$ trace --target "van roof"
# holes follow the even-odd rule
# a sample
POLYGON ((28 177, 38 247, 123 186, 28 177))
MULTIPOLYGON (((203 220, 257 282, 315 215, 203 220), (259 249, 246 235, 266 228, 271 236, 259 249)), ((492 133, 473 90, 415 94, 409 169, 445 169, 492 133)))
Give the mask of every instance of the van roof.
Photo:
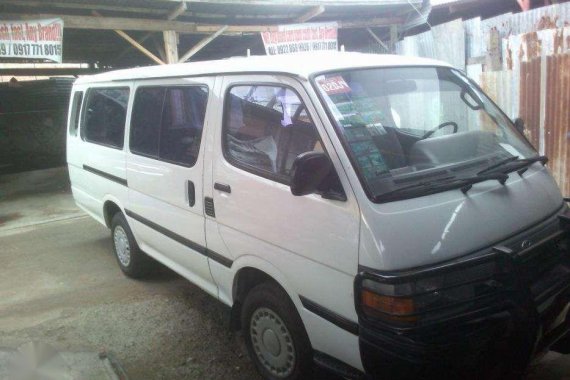
POLYGON ((365 54, 361 53, 328 51, 324 52, 299 53, 284 55, 270 56, 233 57, 227 59, 176 64, 151 66, 112 71, 80 78, 75 82, 78 84, 141 79, 224 74, 247 73, 279 73, 297 76, 303 78, 308 78, 311 74, 325 71, 352 68, 400 66, 440 66, 451 67, 446 63, 429 59, 391 55, 365 54))

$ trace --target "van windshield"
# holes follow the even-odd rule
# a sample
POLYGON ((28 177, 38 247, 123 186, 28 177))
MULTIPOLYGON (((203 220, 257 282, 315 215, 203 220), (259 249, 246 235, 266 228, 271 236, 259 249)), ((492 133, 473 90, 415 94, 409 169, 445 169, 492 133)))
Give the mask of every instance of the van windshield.
POLYGON ((482 172, 493 174, 504 182, 505 174, 537 155, 534 149, 515 128, 513 124, 478 87, 456 69, 438 67, 403 67, 399 68, 356 69, 328 73, 314 77, 314 84, 321 96, 342 141, 370 197, 379 202, 410 198, 435 193, 457 187, 471 186, 469 181, 483 182, 482 172), (500 177, 497 171, 500 166, 500 177))

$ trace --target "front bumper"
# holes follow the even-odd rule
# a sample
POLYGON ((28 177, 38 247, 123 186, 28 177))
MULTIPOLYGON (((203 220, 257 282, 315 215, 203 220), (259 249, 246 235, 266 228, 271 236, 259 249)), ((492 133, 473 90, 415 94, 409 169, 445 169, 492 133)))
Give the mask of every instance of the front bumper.
MULTIPOLYGON (((496 379, 517 378, 522 375, 532 358, 552 348, 562 352, 570 350, 570 257, 567 246, 570 234, 570 214, 561 214, 560 227, 533 246, 517 251, 498 245, 481 260, 494 260, 500 262, 509 278, 507 289, 491 302, 474 304, 472 310, 424 325, 404 328, 387 326, 361 317, 359 338, 362 361, 367 375, 375 379, 429 379, 439 377, 470 379, 496 379)), ((445 267, 450 271, 458 270, 464 263, 458 262, 445 267)))

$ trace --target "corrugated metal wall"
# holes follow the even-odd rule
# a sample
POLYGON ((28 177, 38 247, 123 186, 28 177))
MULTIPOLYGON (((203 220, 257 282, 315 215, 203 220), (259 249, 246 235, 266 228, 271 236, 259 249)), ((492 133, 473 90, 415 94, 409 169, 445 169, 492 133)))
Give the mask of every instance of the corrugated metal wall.
POLYGON ((466 70, 501 107, 510 118, 522 117, 527 127, 526 136, 541 154, 545 154, 550 158, 549 167, 565 195, 570 195, 570 150, 568 146, 570 139, 570 2, 514 14, 507 14, 484 20, 478 18, 465 21, 458 20, 435 27, 430 31, 414 36, 407 37, 396 45, 396 52, 405 55, 415 55, 444 60, 466 70), (500 43, 500 64, 497 68, 490 64, 491 34, 499 35, 500 43), (453 46, 456 50, 460 45, 460 40, 464 41, 464 55, 451 49, 437 49, 441 45, 453 46))

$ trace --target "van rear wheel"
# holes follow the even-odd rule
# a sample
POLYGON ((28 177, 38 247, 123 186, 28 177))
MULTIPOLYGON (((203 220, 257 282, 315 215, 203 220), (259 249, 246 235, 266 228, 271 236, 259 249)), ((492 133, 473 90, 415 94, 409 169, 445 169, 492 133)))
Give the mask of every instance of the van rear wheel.
POLYGON ((152 267, 152 263, 150 258, 140 250, 129 226, 123 214, 119 212, 113 216, 111 223, 111 229, 114 252, 120 268, 125 275, 132 278, 141 278, 147 275, 152 267))
POLYGON ((312 349, 301 319, 288 295, 277 285, 272 283, 263 283, 253 288, 248 294, 242 307, 241 320, 242 329, 248 353, 258 370, 265 379, 278 380, 295 380, 309 378, 312 370, 312 349))

